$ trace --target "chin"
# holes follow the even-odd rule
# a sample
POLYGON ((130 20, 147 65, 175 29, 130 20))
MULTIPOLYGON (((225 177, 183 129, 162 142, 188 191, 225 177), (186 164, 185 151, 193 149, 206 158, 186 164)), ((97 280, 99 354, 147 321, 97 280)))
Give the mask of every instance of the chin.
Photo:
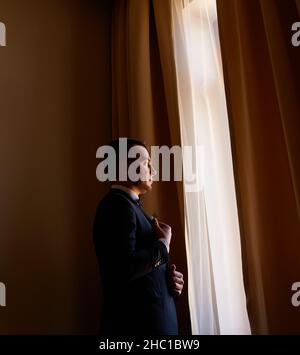
POLYGON ((152 189, 152 183, 148 183, 146 182, 142 187, 143 191, 142 194, 144 194, 151 191, 152 189))

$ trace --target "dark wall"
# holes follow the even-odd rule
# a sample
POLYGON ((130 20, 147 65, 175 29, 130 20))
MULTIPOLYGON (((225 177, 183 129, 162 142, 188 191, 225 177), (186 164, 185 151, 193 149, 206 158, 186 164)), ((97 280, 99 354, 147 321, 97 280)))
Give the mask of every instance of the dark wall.
POLYGON ((97 333, 99 316, 100 300, 99 276, 91 238, 92 223, 97 201, 103 193, 103 186, 96 181, 95 172, 97 163, 95 155, 98 146, 107 142, 111 136, 111 61, 110 56, 111 2, 91 0, 29 0, 24 2, 15 0, 0 0, 0 21, 5 23, 7 32, 7 47, 0 47, 0 160, 1 164, 0 197, 0 282, 5 283, 7 291, 7 307, 0 307, 0 333, 42 334, 61 333, 97 333))
MULTIPOLYGON (((95 170, 99 162, 96 158, 96 149, 111 139, 111 14, 113 0, 30 0, 23 2, 16 0, 0 0, 0 21, 6 25, 7 37, 7 47, 0 47, 0 161, 1 165, 0 188, 0 281, 6 285, 7 296, 6 307, 0 307, 0 334, 98 334, 101 304, 101 287, 97 264, 92 242, 92 224, 97 203, 108 187, 96 181, 95 170)), ((190 332, 186 288, 177 306, 181 332, 185 334, 190 332)), ((176 255, 174 262, 184 259, 184 247, 181 255, 176 255)))

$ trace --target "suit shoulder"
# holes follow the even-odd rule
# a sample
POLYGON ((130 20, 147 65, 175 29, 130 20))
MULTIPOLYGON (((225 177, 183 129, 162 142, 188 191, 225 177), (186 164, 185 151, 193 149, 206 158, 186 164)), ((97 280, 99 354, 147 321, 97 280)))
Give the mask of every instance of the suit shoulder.
POLYGON ((133 203, 124 196, 120 194, 114 193, 109 193, 103 197, 99 204, 97 208, 96 213, 94 220, 94 235, 98 235, 100 230, 111 230, 114 226, 116 227, 124 222, 124 220, 127 224, 129 220, 136 223, 136 213, 135 208, 133 203))
POLYGON ((112 210, 121 209, 134 210, 134 204, 130 199, 123 195, 118 193, 114 193, 108 192, 102 199, 99 204, 97 209, 100 210, 109 210, 114 209, 112 210))

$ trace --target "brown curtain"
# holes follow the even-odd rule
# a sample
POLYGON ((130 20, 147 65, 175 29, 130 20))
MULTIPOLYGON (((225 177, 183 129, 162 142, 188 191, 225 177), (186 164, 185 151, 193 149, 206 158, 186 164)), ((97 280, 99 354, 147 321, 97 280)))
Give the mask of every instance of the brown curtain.
MULTIPOLYGON (((172 44, 171 19, 171 9, 169 1, 133 0, 116 0, 114 4, 113 19, 112 60, 113 104, 112 108, 113 114, 113 138, 122 137, 130 137, 145 140, 148 145, 180 145, 179 115, 178 110, 175 69, 172 44)), ((153 191, 144 197, 144 208, 151 213, 156 212, 159 218, 172 226, 173 233, 171 249, 171 259, 184 274, 186 283, 184 291, 177 305, 180 333, 185 334, 191 334, 187 292, 187 269, 184 236, 183 203, 183 188, 181 182, 157 182, 154 186, 153 191)))
POLYGON ((277 334, 300 333, 300 308, 293 307, 291 303, 291 287, 293 283, 300 280, 300 147, 300 108, 299 104, 300 86, 300 50, 291 45, 291 25, 299 19, 300 1, 262 0, 243 1, 239 0, 217 0, 220 36, 232 143, 234 165, 241 227, 244 270, 249 315, 253 332, 257 334, 277 334))

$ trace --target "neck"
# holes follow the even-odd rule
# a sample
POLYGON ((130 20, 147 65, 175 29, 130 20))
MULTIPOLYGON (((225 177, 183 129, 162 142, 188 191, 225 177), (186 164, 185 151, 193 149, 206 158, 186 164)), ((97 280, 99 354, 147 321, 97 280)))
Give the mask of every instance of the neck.
POLYGON ((141 192, 140 191, 138 188, 130 183, 126 182, 117 182, 114 184, 118 185, 123 186, 129 189, 133 192, 139 196, 141 192))

